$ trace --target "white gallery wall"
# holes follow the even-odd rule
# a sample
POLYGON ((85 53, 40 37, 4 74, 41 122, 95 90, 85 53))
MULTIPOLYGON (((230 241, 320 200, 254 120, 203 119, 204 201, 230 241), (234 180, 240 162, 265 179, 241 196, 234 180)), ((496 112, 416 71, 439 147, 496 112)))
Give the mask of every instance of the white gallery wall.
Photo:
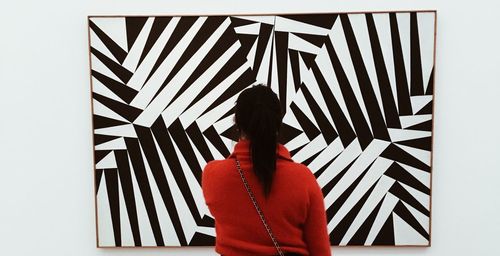
POLYGON ((233 0, 215 1, 192 0, 174 1, 144 0, 40 1, 0 1, 0 255, 69 255, 82 256, 105 255, 216 255, 211 247, 194 248, 96 249, 92 153, 92 136, 88 55, 87 15, 134 14, 163 15, 202 14, 251 14, 410 10, 437 10, 437 44, 435 88, 431 248, 415 248, 333 247, 334 255, 424 255, 428 256, 465 255, 500 255, 500 113, 500 18, 497 14, 500 7, 500 2, 492 0, 460 1, 445 0, 307 1, 237 1, 233 0))

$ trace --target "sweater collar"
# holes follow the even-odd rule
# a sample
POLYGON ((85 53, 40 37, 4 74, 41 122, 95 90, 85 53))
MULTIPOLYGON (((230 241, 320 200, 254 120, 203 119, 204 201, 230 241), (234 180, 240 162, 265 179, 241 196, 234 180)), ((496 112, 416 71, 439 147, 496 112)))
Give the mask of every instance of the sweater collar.
MULTIPOLYGON (((240 139, 235 145, 233 151, 229 157, 229 158, 233 158, 237 156, 238 156, 239 160, 241 158, 245 158, 250 157, 250 140, 246 139, 240 139)), ((288 160, 292 161, 289 151, 287 150, 285 146, 280 143, 278 143, 277 149, 277 153, 278 157, 288 160)))

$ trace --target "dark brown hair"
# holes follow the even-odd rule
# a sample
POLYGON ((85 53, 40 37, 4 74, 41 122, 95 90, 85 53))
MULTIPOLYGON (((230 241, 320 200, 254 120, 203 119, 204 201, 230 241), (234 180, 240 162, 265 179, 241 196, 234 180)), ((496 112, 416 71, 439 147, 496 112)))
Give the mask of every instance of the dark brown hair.
POLYGON ((235 109, 235 123, 240 133, 242 132, 247 136, 250 141, 250 149, 253 166, 253 170, 263 186, 266 197, 268 196, 271 190, 274 174, 276 170, 276 152, 278 140, 278 134, 282 119, 282 114, 279 100, 276 94, 267 86, 260 84, 246 89, 238 96, 235 109))

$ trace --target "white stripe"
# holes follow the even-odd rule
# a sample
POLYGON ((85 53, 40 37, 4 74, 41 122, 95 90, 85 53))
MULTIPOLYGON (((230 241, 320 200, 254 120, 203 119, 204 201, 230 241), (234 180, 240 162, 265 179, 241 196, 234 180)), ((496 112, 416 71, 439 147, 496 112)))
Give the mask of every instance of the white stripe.
POLYGON ((255 22, 264 23, 269 25, 273 25, 274 23, 274 18, 275 16, 266 15, 263 15, 259 16, 233 16, 236 18, 247 20, 255 22))
POLYGON ((429 210, 430 206, 430 199, 429 195, 428 195, 409 186, 401 182, 397 182, 405 189, 421 204, 425 207, 425 209, 429 210))
POLYGON ((274 16, 276 17, 275 28, 276 31, 292 32, 309 34, 316 35, 326 35, 328 34, 330 30, 322 27, 313 25, 303 22, 294 20, 279 16, 274 16))
MULTIPOLYGON (((376 205, 387 193, 387 192, 390 188, 394 182, 394 180, 386 176, 382 176, 375 186, 366 203, 367 206, 371 209, 373 209, 376 205)), ((328 230, 333 230, 343 218, 343 216, 341 217, 338 212, 328 224, 328 230)), ((348 237, 344 236, 344 237, 340 243, 340 245, 346 245, 350 237, 348 237)))
MULTIPOLYGON (((285 143, 286 148, 290 150, 291 151, 296 149, 308 143, 309 143, 309 139, 306 135, 305 133, 301 133, 301 134, 295 137, 290 141, 286 144, 285 143)), ((299 152, 303 150, 301 148, 301 150, 299 152)))
POLYGON ((293 49, 299 51, 306 52, 314 54, 317 54, 320 49, 315 45, 297 36, 292 33, 289 33, 288 46, 289 49, 293 49))
POLYGON ((398 129, 388 128, 389 134, 392 142, 395 142, 408 140, 422 138, 428 137, 432 136, 432 133, 427 131, 411 130, 406 130, 398 129))
MULTIPOLYGON (((377 158, 377 159, 343 205, 341 207, 333 219, 337 220, 333 224, 335 227, 340 221, 355 205, 374 184, 378 182, 385 172, 393 162, 393 161, 383 158, 377 158)), ((344 235, 342 239, 341 243, 348 243, 364 222, 386 193, 386 191, 374 191, 369 196, 359 212, 344 235)))
POLYGON ((123 138, 121 137, 113 140, 102 143, 95 146, 95 150, 112 150, 123 149, 127 149, 123 138))
POLYGON ((178 17, 173 17, 165 29, 161 34, 153 46, 144 59, 141 64, 134 73, 130 80, 128 81, 127 85, 139 91, 144 84, 148 76, 159 57, 168 40, 171 36, 180 18, 178 17))
POLYGON ((427 88, 434 60, 434 49, 435 17, 435 13, 431 12, 426 13, 422 12, 423 13, 417 13, 418 26, 420 47, 422 66, 424 87, 424 93, 427 88))
MULTIPOLYGON (((349 102, 350 105, 358 104, 370 130, 372 129, 369 120, 368 115, 364 101, 361 93, 360 86, 359 82, 357 78, 354 65, 352 60, 347 41, 346 41, 344 29, 341 22, 336 22, 333 29, 330 34, 331 41, 336 52, 342 67, 348 80, 353 93, 356 99, 356 102, 349 102)), ((343 98, 346 96, 342 93, 337 95, 341 95, 344 97, 337 97, 339 98, 343 98)), ((328 84, 338 84, 338 80, 333 83, 328 84)), ((340 92, 342 92, 340 89, 339 87, 340 92)))
POLYGON ((142 194, 136 179, 135 170, 132 165, 130 157, 128 157, 129 164, 131 171, 132 179, 131 177, 133 190, 134 192, 134 196, 136 204, 138 223, 141 242, 141 246, 157 246, 149 219, 142 194))
MULTIPOLYGON (((372 46, 370 40, 368 29, 368 25, 366 21, 365 14, 353 14, 349 16, 352 26, 357 43, 367 72, 368 77, 371 83, 373 91, 377 100, 378 106, 385 122, 385 114, 383 110, 384 109, 381 96, 377 73, 376 72, 375 63, 373 57, 372 46)), ((366 84, 361 86, 367 86, 366 84)))
POLYGON ((121 103, 126 104, 128 104, 124 101, 108 88, 98 80, 94 77, 92 77, 93 91, 94 92, 98 94, 114 100, 121 103))
POLYGON ((127 45, 125 17, 94 17, 90 19, 108 36, 120 47, 127 52, 127 45))
POLYGON ((400 217, 396 213, 392 213, 393 219, 394 233, 395 245, 428 245, 430 242, 414 229, 400 217))
POLYGON ((324 149, 328 146, 323 136, 318 136, 311 141, 301 150, 294 155, 294 160, 298 162, 302 162, 304 161, 315 154, 324 149))
POLYGON ((94 31, 95 30, 90 29, 90 45, 97 50, 115 62, 118 63, 118 61, 106 46, 97 35, 94 31))
POLYGON ((138 64, 146 43, 152 27, 154 19, 156 18, 152 17, 149 17, 138 35, 132 47, 126 57, 123 63, 123 66, 129 70, 136 70, 138 64))
POLYGON ((412 175, 417 179, 423 184, 427 187, 430 188, 430 184, 431 174, 428 172, 423 171, 421 170, 402 163, 397 162, 399 163, 398 164, 412 175))
MULTIPOLYGON (((372 245, 378 234, 388 218, 393 211, 395 205, 399 202, 399 198, 395 197, 395 196, 388 192, 387 192, 383 201, 381 207, 378 212, 372 226, 365 242, 365 245, 372 245)), ((379 183, 385 184, 384 188, 389 189, 395 181, 387 177, 383 177, 379 183)))
POLYGON ((130 122, 124 118, 98 101, 94 99, 93 100, 93 114, 105 117, 116 120, 122 121, 128 123, 130 122))
POLYGON ((106 185, 106 179, 104 171, 103 171, 97 196, 97 200, 98 230, 98 238, 99 246, 115 246, 114 233, 112 224, 111 213, 108 197, 108 193, 106 185))
POLYGON ((112 151, 103 158, 96 164, 96 169, 102 169, 117 168, 117 165, 114 153, 114 151, 112 151))
POLYGON ((404 62, 407 81, 408 89, 411 93, 411 81, 410 72, 411 68, 410 61, 410 51, 411 47, 410 46, 411 42, 410 37, 410 13, 396 13, 397 20, 398 24, 398 28, 401 42, 401 47, 403 55, 404 62))
MULTIPOLYGON (((345 168, 352 162, 363 152, 360 147, 358 140, 356 139, 347 146, 342 152, 323 173, 319 176, 317 180, 320 186, 323 187, 341 172, 345 168)), ((328 207, 334 201, 330 201, 332 202, 326 206, 328 207)))
POLYGON ((199 127, 202 132, 211 126, 230 109, 234 106, 237 98, 238 94, 234 95, 230 98, 220 104, 208 112, 201 116, 200 115, 219 97, 248 69, 248 65, 243 65, 240 67, 206 95, 190 108, 185 111, 180 117, 180 119, 184 127, 188 127, 195 119, 199 127))
POLYGON ((340 137, 338 137, 324 149, 308 166, 312 171, 314 173, 324 166, 326 164, 331 160, 335 158, 337 155, 341 154, 344 149, 343 145, 341 141, 340 137))
POLYGON ((253 23, 251 24, 235 27, 234 29, 237 34, 244 34, 255 35, 259 35, 261 23, 253 23))
MULTIPOLYGON (((238 51, 238 44, 234 44, 226 51, 202 74, 174 101, 162 112, 162 116, 167 126, 174 122, 184 111, 190 111, 185 109, 191 104, 194 97, 200 94, 200 93, 220 70, 220 68, 238 51)), ((191 61, 186 64, 186 68, 190 66, 194 69, 204 56, 204 54, 212 48, 215 41, 219 36, 218 32, 222 33, 229 23, 225 23, 207 42, 191 59, 195 63, 190 63, 191 61)), ((192 71, 183 69, 178 74, 184 73, 187 75, 192 73, 192 71)), ((172 97, 179 91, 173 89, 170 93, 172 97)), ((185 123, 187 128, 191 123, 185 123)), ((184 80, 178 82, 184 84, 184 80)), ((156 98, 152 104, 157 102, 156 98)), ((175 78, 171 81, 174 82, 175 78)))
MULTIPOLYGON (((158 95, 152 103, 151 101, 173 68, 177 63, 196 34, 203 24, 206 18, 198 18, 197 20, 189 30, 182 38, 170 53, 163 61, 151 77, 146 83, 131 103, 131 105, 145 110, 138 118, 136 121, 137 124, 141 124, 148 127, 152 123, 151 118, 152 116, 153 122, 165 108, 173 96, 172 94, 177 91, 183 84, 182 79, 179 79, 180 76, 186 76, 181 78, 187 79, 186 69, 183 69, 178 73, 175 76, 158 95), (147 115, 150 118, 146 118, 147 115)), ((189 65, 193 60, 193 58, 184 66, 191 69, 191 73, 194 68, 189 65)))
POLYGON ((132 231, 128 214, 123 193, 123 188, 119 178, 118 180, 119 200, 120 221, 120 225, 121 235, 122 246, 133 246, 135 245, 133 237, 132 231))
POLYGON ((432 114, 428 114, 424 115, 406 116, 399 116, 401 123, 403 129, 414 125, 422 123, 426 121, 432 120, 432 114))
POLYGON ((402 202, 408 209, 412 215, 419 223, 424 229, 427 233, 428 231, 429 233, 430 223, 429 217, 417 210, 407 203, 403 201, 402 202))
POLYGON ((424 150, 417 148, 407 146, 399 144, 396 146, 402 149, 406 152, 408 153, 419 160, 424 163, 428 166, 430 166, 431 156, 431 152, 426 150, 424 150))
MULTIPOLYGON (((373 140, 357 159, 328 195, 325 198, 325 205, 328 209, 338 198, 363 172, 369 165, 373 163, 388 146, 390 142, 378 140, 373 140)), ((326 182, 324 179, 318 180, 319 183, 321 181, 320 185, 324 186, 324 184, 332 179, 328 179, 326 182)), ((335 168, 335 170, 339 170, 339 172, 345 168, 335 168)), ((333 165, 337 161, 334 161, 333 165)), ((322 178, 323 175, 319 177, 322 178)))
POLYGON ((127 124, 123 125, 109 127, 96 129, 94 131, 95 134, 107 135, 116 136, 128 137, 137 138, 137 133, 136 135, 135 130, 132 124, 127 124))
MULTIPOLYGON (((163 240, 166 246, 179 246, 180 242, 178 241, 174 227, 167 209, 163 200, 163 196, 160 192, 157 182, 152 173, 152 170, 148 162, 144 152, 141 146, 141 151, 144 162, 147 175, 150 184, 151 192, 153 197, 155 209, 158 219, 163 240)), ((162 167, 164 172, 169 172, 167 164, 162 162, 162 167)), ((161 152, 161 150, 157 144, 155 139, 156 152, 161 152)), ((159 153, 160 159, 163 154, 159 153)), ((170 191, 166 192, 170 194, 170 191)))
MULTIPOLYGON (((188 243, 192 238, 194 234, 196 225, 192 217, 188 206, 187 205, 183 195, 170 169, 166 169, 165 173, 172 196, 174 200, 175 207, 179 216, 182 228, 186 237, 188 243)), ((167 164, 163 154, 160 154, 160 158, 163 164, 167 164)), ((176 152, 179 158, 183 156, 179 152, 176 148, 176 152)), ((170 136, 169 134, 165 136, 170 136)))
POLYGON ((396 104, 396 108, 398 108, 397 91, 395 74, 395 70, 393 55, 392 42, 391 37, 392 39, 390 24, 390 18, 389 14, 384 13, 382 14, 373 14, 373 17, 379 40, 381 49, 389 80, 393 98, 396 104))
POLYGON ((118 81, 122 81, 119 77, 114 74, 105 64, 101 62, 101 60, 97 58, 93 53, 91 56, 91 69, 96 71, 114 80, 118 81))

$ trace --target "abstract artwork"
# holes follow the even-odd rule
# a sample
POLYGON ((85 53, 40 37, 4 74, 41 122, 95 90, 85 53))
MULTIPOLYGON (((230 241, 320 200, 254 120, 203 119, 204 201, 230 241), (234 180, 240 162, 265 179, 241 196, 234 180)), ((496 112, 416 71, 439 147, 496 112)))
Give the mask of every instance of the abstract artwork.
POLYGON ((331 245, 349 245, 430 246, 432 136, 436 11, 409 11, 402 12, 298 14, 250 16, 148 16, 119 17, 89 16, 89 31, 97 232, 98 247, 207 246, 215 243, 214 221, 205 205, 200 184, 202 169, 209 160, 226 158, 237 140, 233 119, 235 101, 240 91, 255 84, 264 83, 270 86, 280 98, 284 114, 280 140, 290 151, 294 160, 308 165, 323 189, 331 245))

